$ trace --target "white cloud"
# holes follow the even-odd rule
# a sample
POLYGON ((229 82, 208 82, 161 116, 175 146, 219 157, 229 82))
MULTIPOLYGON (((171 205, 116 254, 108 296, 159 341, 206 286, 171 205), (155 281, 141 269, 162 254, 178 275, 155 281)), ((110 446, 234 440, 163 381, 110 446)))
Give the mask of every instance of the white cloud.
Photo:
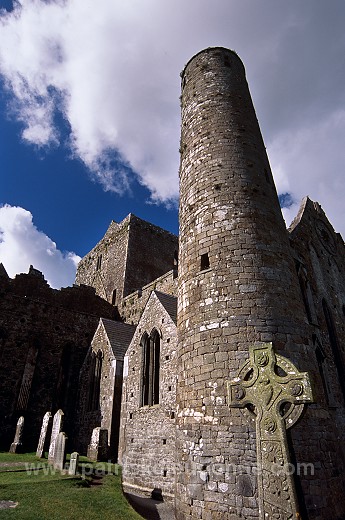
MULTIPOLYGON (((308 194, 317 197, 339 230, 344 233, 344 211, 340 203, 338 187, 342 183, 344 156, 335 120, 345 102, 345 73, 344 60, 345 34, 342 21, 345 13, 344 0, 304 0, 254 2, 250 0, 176 0, 172 1, 150 0, 100 0, 96 5, 92 0, 54 1, 26 0, 17 4, 15 11, 2 17, 0 36, 0 69, 15 96, 17 118, 25 124, 23 138, 39 146, 57 144, 59 136, 54 124, 54 110, 59 109, 68 122, 71 130, 69 143, 73 153, 83 161, 106 190, 120 192, 130 187, 131 178, 127 166, 133 168, 140 182, 149 188, 154 200, 166 201, 177 197, 178 148, 180 119, 178 102, 179 92, 179 72, 193 54, 208 46, 221 45, 235 49, 244 61, 258 116, 270 154, 280 190, 290 189, 297 200, 308 194), (313 146, 314 130, 319 146, 313 146), (122 159, 122 164, 116 165, 115 157, 122 159)), ((343 121, 339 128, 343 136, 343 121)))
POLYGON ((287 192, 291 194, 295 204, 283 211, 288 226, 297 213, 302 194, 307 195, 313 200, 319 201, 336 230, 344 229, 344 215, 345 185, 344 180, 345 158, 344 152, 345 132, 345 109, 340 109, 308 127, 301 126, 294 132, 286 131, 279 134, 269 145, 271 165, 275 174, 275 179, 278 191, 282 193, 287 192))
POLYGON ((23 208, 5 205, 0 208, 0 261, 4 266, 10 277, 14 277, 16 273, 28 272, 30 264, 41 271, 50 285, 55 288, 72 285, 75 277, 76 268, 80 258, 72 252, 62 252, 58 250, 55 243, 47 236, 36 228, 33 222, 33 218, 31 213, 23 208))

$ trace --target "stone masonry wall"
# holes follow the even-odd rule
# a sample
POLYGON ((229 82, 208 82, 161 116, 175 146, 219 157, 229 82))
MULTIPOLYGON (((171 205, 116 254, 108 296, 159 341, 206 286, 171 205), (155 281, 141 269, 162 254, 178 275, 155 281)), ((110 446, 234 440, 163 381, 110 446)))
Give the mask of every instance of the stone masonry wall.
POLYGON ((91 344, 91 346, 81 372, 80 383, 80 398, 78 414, 79 416, 79 426, 78 445, 76 448, 81 454, 86 454, 91 438, 92 430, 96 427, 100 426, 108 431, 108 441, 109 451, 108 456, 113 460, 117 460, 119 418, 123 364, 123 360, 116 359, 109 343, 107 335, 102 324, 100 323, 91 344), (90 409, 89 404, 91 383, 90 382, 92 377, 90 364, 91 358, 91 354, 97 355, 100 350, 102 353, 102 368, 100 382, 100 387, 98 405, 96 409, 90 409), (117 412, 118 417, 114 417, 114 407, 117 412), (114 428, 118 431, 113 431, 113 422, 115 422, 114 428), (120 394, 116 391, 119 386, 120 394))
POLYGON ((300 422, 291 432, 297 460, 314 461, 315 473, 302 481, 303 490, 305 495, 310 518, 322 519, 329 515, 333 518, 342 518, 344 507, 343 494, 342 490, 344 485, 339 478, 345 463, 345 416, 344 412, 345 394, 345 355, 343 346, 345 342, 345 252, 344 243, 341 236, 335 233, 319 204, 305 198, 298 215, 290 227, 291 244, 294 252, 296 267, 299 273, 302 294, 305 304, 305 312, 310 325, 313 342, 313 355, 317 354, 319 369, 314 375, 314 392, 315 402, 322 405, 315 410, 317 420, 315 424, 316 434, 309 438, 311 427, 300 422), (329 333, 322 301, 326 301, 333 320, 334 332, 333 346, 329 333), (324 476, 322 482, 319 477, 321 470, 324 476), (334 513, 324 513, 329 509, 334 513))
POLYGON ((149 298, 153 290, 157 290, 166 294, 177 296, 177 270, 172 270, 148 284, 141 289, 125 297, 119 304, 119 312, 123 320, 127 323, 134 324, 138 323, 149 298))
POLYGON ((125 280, 124 285, 124 297, 136 290, 139 289, 160 277, 170 271, 177 266, 178 238, 177 236, 159 227, 146 222, 131 214, 130 219, 130 229, 125 280))
POLYGON ((119 460, 123 467, 123 484, 125 491, 135 490, 143 492, 149 495, 157 488, 161 490, 164 497, 171 498, 174 492, 175 466, 175 421, 176 399, 176 356, 177 342, 176 325, 159 301, 154 293, 152 293, 127 352, 125 365, 121 417, 119 460), (154 327, 160 334, 160 391, 159 404, 151 406, 140 406, 140 398, 142 370, 142 355, 140 340, 146 331, 149 335, 154 327))
POLYGON ((174 235, 135 216, 131 213, 119 224, 112 222, 102 240, 79 262, 75 283, 88 285, 94 287, 98 295, 114 305, 120 305, 123 297, 127 296, 137 290, 170 271, 174 268, 174 262, 177 263, 178 238, 174 235))
POLYGON ((129 235, 130 214, 120 224, 112 221, 105 235, 98 243, 79 263, 76 276, 76 284, 83 284, 94 287, 98 295, 111 303, 117 304, 123 297, 129 235))
POLYGON ((59 291, 51 289, 40 273, 32 269, 30 274, 20 274, 13 280, 2 276, 0 280, 0 379, 1 449, 8 449, 15 431, 15 426, 19 416, 23 415, 25 419, 23 440, 25 449, 36 450, 43 417, 48 410, 54 413, 61 407, 65 414, 65 429, 71 443, 75 434, 75 409, 78 390, 79 372, 100 317, 114 318, 114 308, 95 295, 92 289, 80 287, 68 288, 59 291), (18 400, 29 351, 34 352, 35 364, 28 400, 24 408, 18 407, 18 400))

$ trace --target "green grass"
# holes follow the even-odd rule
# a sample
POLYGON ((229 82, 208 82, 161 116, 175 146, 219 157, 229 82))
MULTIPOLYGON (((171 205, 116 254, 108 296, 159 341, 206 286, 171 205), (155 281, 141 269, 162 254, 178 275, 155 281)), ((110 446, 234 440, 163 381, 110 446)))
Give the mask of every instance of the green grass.
POLYGON ((120 473, 117 466, 110 465, 105 469, 108 471, 115 468, 117 475, 109 474, 100 477, 100 464, 93 465, 99 478, 93 480, 97 485, 89 485, 92 480, 91 476, 87 476, 92 465, 84 459, 83 464, 87 465, 86 477, 71 477, 52 470, 44 459, 37 459, 34 454, 16 454, 0 453, 0 500, 10 500, 18 503, 17 508, 1 510, 1 519, 42 520, 131 520, 138 520, 142 518, 130 507, 122 493, 120 473), (19 461, 24 463, 19 466, 1 466, 2 462, 9 463, 19 461))
POLYGON ((6 452, 0 452, 0 463, 15 462, 21 461, 23 460, 27 462, 35 462, 39 460, 41 460, 37 458, 35 453, 30 453, 18 454, 6 452))

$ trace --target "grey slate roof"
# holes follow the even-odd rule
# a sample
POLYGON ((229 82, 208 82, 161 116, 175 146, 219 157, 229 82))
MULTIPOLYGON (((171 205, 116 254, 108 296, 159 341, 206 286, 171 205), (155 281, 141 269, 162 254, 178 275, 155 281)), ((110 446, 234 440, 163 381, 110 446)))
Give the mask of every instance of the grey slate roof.
POLYGON ((157 297, 170 316, 176 325, 177 321, 177 297, 163 293, 158 291, 154 291, 157 297))
POLYGON ((114 354, 117 359, 123 359, 127 349, 133 337, 136 327, 131 325, 116 321, 111 320, 104 318, 100 318, 103 325, 107 335, 114 354))

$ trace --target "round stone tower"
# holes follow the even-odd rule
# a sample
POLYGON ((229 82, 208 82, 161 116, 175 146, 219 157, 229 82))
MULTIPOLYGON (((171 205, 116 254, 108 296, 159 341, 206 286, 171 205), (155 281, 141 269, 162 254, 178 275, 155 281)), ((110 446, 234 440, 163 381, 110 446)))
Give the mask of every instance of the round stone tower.
POLYGON ((240 367, 249 357, 249 346, 272 341, 275 351, 292 359, 300 370, 306 369, 299 355, 308 342, 304 309, 288 238, 263 141, 247 84, 244 67, 236 53, 223 48, 209 48, 195 55, 188 63, 182 73, 182 113, 180 181, 180 225, 178 323, 179 336, 177 406, 177 452, 176 517, 180 519, 193 518, 218 519, 259 518, 259 510, 255 466, 257 461, 255 426, 239 409, 229 408, 227 400, 227 382, 236 377, 240 367))

